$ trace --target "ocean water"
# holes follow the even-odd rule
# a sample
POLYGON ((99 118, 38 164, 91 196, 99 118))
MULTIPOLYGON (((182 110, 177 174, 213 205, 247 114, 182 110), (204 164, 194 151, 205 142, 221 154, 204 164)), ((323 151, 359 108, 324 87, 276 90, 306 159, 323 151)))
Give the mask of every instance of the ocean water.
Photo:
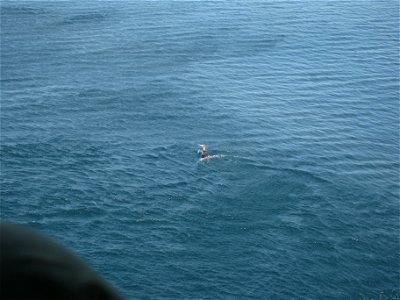
POLYGON ((77 252, 129 299, 393 299, 399 296, 399 2, 394 1, 11 1, 1 1, 1 218, 31 226, 57 239, 77 252), (198 143, 206 143, 214 158, 199 160, 198 143))

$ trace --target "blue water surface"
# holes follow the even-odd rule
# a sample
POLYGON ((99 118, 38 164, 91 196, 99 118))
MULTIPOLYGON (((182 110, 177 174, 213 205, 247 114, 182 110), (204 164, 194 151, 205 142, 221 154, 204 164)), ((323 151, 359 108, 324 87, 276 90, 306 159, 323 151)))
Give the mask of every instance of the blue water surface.
POLYGON ((63 242, 82 256, 128 299, 352 299, 399 296, 399 1, 45 1, 1 1, 1 218, 31 226, 63 242), (215 157, 199 161, 198 143, 206 143, 215 157))

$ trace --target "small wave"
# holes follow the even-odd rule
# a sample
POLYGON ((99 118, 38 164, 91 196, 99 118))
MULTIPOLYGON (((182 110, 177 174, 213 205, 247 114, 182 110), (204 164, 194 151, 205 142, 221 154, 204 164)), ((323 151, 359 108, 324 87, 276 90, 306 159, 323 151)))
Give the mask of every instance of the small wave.
POLYGON ((323 183, 331 183, 330 181, 322 177, 311 172, 295 168, 276 167, 258 162, 253 158, 249 157, 243 157, 235 156, 233 157, 240 158, 246 161, 249 166, 252 166, 256 168, 274 171, 281 172, 289 173, 298 177, 299 176, 304 177, 306 176, 323 183))
POLYGON ((31 7, 17 6, 12 6, 4 5, 3 3, 1 10, 1 14, 8 15, 37 15, 46 13, 45 9, 31 7))
POLYGON ((225 155, 212 155, 202 158, 199 159, 200 162, 207 161, 212 160, 210 159, 214 159, 223 158, 227 156, 225 155))
POLYGON ((102 13, 89 13, 85 14, 81 14, 68 17, 63 20, 64 21, 59 22, 60 25, 68 25, 86 23, 97 22, 102 21, 106 19, 106 14, 102 13))

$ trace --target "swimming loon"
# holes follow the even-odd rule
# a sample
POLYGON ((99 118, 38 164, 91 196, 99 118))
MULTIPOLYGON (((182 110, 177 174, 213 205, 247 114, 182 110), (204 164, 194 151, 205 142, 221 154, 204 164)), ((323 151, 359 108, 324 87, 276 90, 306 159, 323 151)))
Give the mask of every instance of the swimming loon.
POLYGON ((202 148, 201 153, 201 158, 205 158, 213 155, 209 153, 206 150, 206 144, 200 144, 198 145, 202 148))

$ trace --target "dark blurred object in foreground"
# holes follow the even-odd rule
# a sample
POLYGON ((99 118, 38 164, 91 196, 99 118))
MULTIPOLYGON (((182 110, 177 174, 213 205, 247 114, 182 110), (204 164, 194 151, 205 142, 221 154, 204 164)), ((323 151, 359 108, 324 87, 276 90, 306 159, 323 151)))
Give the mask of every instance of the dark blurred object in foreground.
POLYGON ((1 273, 0 294, 0 299, 118 299, 122 299, 109 285, 75 254, 53 240, 39 233, 25 227, 4 222, 0 223, 0 269, 1 273))

